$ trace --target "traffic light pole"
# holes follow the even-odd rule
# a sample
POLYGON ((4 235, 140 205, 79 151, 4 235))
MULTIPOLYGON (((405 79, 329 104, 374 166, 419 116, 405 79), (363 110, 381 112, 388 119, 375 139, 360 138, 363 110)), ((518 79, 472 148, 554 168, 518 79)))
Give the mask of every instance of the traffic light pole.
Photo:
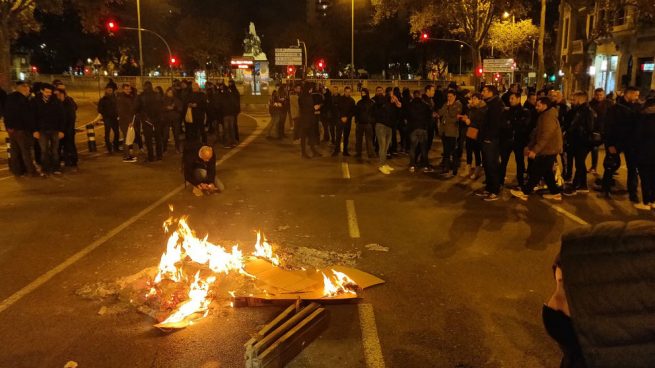
MULTIPOLYGON (((169 45, 167 41, 159 34, 158 33, 148 29, 143 28, 125 27, 119 27, 122 29, 128 30, 139 31, 139 35, 141 31, 150 33, 154 35, 160 39, 164 44, 166 46, 169 57, 170 75, 171 73, 171 83, 173 79, 173 67, 170 63, 172 59, 172 53, 169 45)), ((143 65, 141 65, 141 69, 143 72, 143 65)), ((142 54, 141 56, 141 61, 142 59, 142 54)), ((142 75, 143 77, 143 73, 141 73, 142 75)))

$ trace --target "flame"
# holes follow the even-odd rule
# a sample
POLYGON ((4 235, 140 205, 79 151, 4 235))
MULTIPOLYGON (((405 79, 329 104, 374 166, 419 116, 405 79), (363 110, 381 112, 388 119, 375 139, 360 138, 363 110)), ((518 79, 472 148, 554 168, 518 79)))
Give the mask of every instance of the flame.
POLYGON ((273 253, 272 246, 268 242, 264 236, 258 230, 257 235, 257 240, 255 246, 255 251, 253 255, 267 260, 271 262, 274 266, 278 266, 280 264, 280 260, 278 256, 273 253))
POLYGON ((203 317, 207 316, 209 304, 210 304, 212 299, 208 298, 209 288, 215 281, 217 277, 211 276, 204 280, 199 276, 200 272, 198 271, 195 275, 188 294, 189 299, 178 306, 177 310, 161 323, 162 325, 181 322, 182 321, 189 316, 195 313, 204 312, 203 317))
POLYGON ((332 269, 333 276, 329 277, 322 272, 324 283, 324 297, 334 297, 343 294, 356 294, 357 284, 349 277, 344 273, 332 269))

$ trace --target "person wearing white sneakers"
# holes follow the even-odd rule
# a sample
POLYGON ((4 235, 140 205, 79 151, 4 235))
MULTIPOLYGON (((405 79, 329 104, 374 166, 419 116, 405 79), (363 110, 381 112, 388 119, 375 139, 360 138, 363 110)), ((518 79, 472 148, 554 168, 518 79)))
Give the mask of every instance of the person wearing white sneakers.
POLYGON ((532 160, 530 164, 531 170, 528 182, 523 186, 521 190, 512 190, 510 191, 513 196, 522 200, 526 201, 538 183, 543 178, 547 185, 550 193, 542 195, 544 198, 557 201, 561 201, 561 188, 557 186, 552 168, 556 160, 558 154, 562 152, 563 146, 563 139, 558 120, 558 112, 552 101, 547 98, 543 97, 538 100, 536 107, 539 114, 537 125, 529 143, 526 149, 526 155, 532 160))
POLYGON ((375 131, 379 146, 379 165, 378 170, 385 175, 389 175, 394 169, 387 164, 387 152, 391 141, 392 127, 392 120, 393 108, 400 108, 403 106, 396 96, 390 93, 385 96, 382 91, 382 87, 376 87, 376 96, 373 98, 375 105, 374 105, 375 131))

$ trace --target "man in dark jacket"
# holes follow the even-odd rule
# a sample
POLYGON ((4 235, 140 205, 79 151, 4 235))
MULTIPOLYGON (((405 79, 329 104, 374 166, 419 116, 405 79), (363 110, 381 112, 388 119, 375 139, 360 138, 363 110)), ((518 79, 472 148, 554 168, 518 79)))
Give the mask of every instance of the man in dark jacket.
POLYGON ((204 194, 212 194, 217 192, 221 192, 225 189, 223 185, 216 177, 216 157, 215 153, 211 147, 203 145, 201 142, 196 141, 194 142, 189 142, 185 146, 183 156, 183 169, 185 180, 194 186, 193 193, 197 196, 201 196, 204 194))
POLYGON ((634 87, 628 87, 625 92, 623 97, 617 99, 617 103, 609 108, 606 116, 605 145, 607 151, 604 165, 606 169, 603 176, 601 197, 610 198, 610 194, 614 173, 620 166, 620 152, 624 153, 627 169, 627 186, 630 200, 634 203, 639 203, 637 192, 638 183, 637 168, 637 158, 635 152, 634 138, 639 116, 638 112, 640 108, 639 99, 639 90, 634 87), (610 161, 614 161, 614 165, 609 165, 610 161))
POLYGON ((108 153, 117 152, 119 151, 119 130, 118 117, 117 100, 114 89, 108 84, 105 90, 105 95, 98 101, 98 113, 99 113, 104 125, 104 136, 106 149, 108 153), (112 131, 114 136, 112 145, 111 135, 112 131))
MULTIPOLYGON (((122 135, 125 141, 130 127, 132 127, 136 130, 135 122, 136 106, 136 97, 133 93, 132 87, 127 83, 122 85, 123 91, 117 94, 116 99, 116 103, 119 127, 122 135)), ((137 158, 130 153, 133 148, 133 142, 125 142, 123 149, 124 156, 123 161, 126 162, 136 162, 137 158)))
POLYGON ((378 170, 382 173, 386 175, 390 174, 393 169, 387 163, 387 154, 391 141, 394 107, 399 109, 403 106, 396 96, 390 93, 391 91, 386 95, 383 94, 381 87, 376 87, 376 95, 373 100, 375 104, 374 107, 375 133, 379 146, 379 165, 378 170))
POLYGON ((153 90, 152 84, 149 80, 144 83, 144 89, 137 99, 137 113, 140 119, 145 138, 145 143, 147 151, 147 157, 149 162, 162 159, 163 149, 163 143, 165 132, 161 117, 163 109, 162 100, 161 96, 153 90), (153 151, 153 138, 155 146, 153 151))
POLYGON ((416 90, 413 98, 407 107, 407 115, 408 124, 407 129, 409 133, 410 141, 410 147, 409 154, 410 158, 409 169, 412 173, 416 171, 417 161, 417 153, 420 152, 420 163, 417 164, 421 167, 426 168, 429 166, 427 147, 428 149, 428 128, 433 122, 433 111, 431 107, 423 98, 421 91, 416 90))
POLYGON ((238 144, 238 133, 237 120, 240 109, 239 103, 240 99, 238 90, 235 89, 237 88, 225 87, 221 96, 221 110, 223 118, 224 130, 224 146, 232 148, 238 144))
POLYGON ((365 88, 362 88, 361 93, 361 99, 357 102, 356 107, 356 158, 361 158, 362 154, 362 148, 363 140, 365 140, 366 147, 368 158, 373 158, 375 155, 372 144, 373 140, 373 130, 374 118, 373 113, 374 107, 374 103, 369 94, 369 90, 365 88))
POLYGON ((486 118, 479 131, 479 138, 481 142, 482 155, 486 181, 486 186, 484 191, 476 192, 476 195, 483 197, 485 201, 496 201, 500 192, 500 129, 504 114, 504 105, 498 95, 498 91, 496 87, 492 85, 488 85, 483 88, 482 95, 487 106, 487 111, 486 118))
POLYGON ((59 155, 65 166, 73 171, 77 171, 78 157, 77 148, 75 142, 75 129, 77 113, 77 105, 73 98, 67 95, 66 90, 59 87, 54 93, 56 97, 62 104, 64 112, 64 136, 59 143, 59 155))
POLYGON ((564 191, 564 195, 573 195, 577 193, 587 193, 588 189, 587 180, 586 159, 591 149, 591 138, 594 127, 595 114, 588 103, 588 95, 584 92, 576 92, 574 95, 574 104, 571 110, 572 115, 570 124, 566 134, 567 144, 567 156, 570 162, 575 161, 575 174, 571 188, 564 191))
POLYGON ((640 113, 640 119, 636 130, 635 143, 636 143, 635 152, 638 162, 638 172, 641 180, 642 196, 642 203, 635 206, 639 209, 647 211, 655 210, 655 97, 651 97, 645 103, 643 108, 640 113))
MULTIPOLYGON (((356 105, 354 100, 351 95, 352 90, 350 86, 344 88, 344 95, 336 95, 337 97, 333 94, 335 105, 333 112, 338 119, 336 122, 336 132, 335 149, 332 156, 336 156, 341 150, 340 146, 343 140, 343 156, 351 156, 348 150, 349 144, 349 140, 353 117, 355 116, 356 110, 356 105)), ((339 90, 334 90, 336 94, 339 90)))
POLYGON ((54 86, 47 84, 41 86, 41 95, 35 99, 36 127, 36 131, 33 136, 38 139, 41 151, 41 163, 44 173, 57 175, 61 174, 59 155, 59 140, 64 137, 65 123, 65 118, 63 106, 59 100, 53 96, 54 86))
POLYGON ((516 93, 509 96, 509 108, 506 112, 506 117, 503 121, 503 126, 501 129, 501 136, 500 143, 501 151, 500 174, 500 183, 502 187, 505 183, 506 171, 510 156, 513 152, 515 160, 517 172, 516 177, 520 188, 524 185, 525 163, 524 150, 529 141, 531 131, 530 124, 530 112, 521 106, 521 98, 520 94, 516 93))
POLYGON ((235 81, 231 78, 228 83, 228 88, 231 94, 231 101, 232 107, 234 111, 234 133, 237 144, 240 142, 239 130, 238 121, 238 116, 241 111, 240 98, 240 94, 237 88, 235 81))
POLYGON ((186 139, 191 141, 200 140, 205 145, 207 141, 207 137, 205 129, 207 118, 207 96, 202 92, 198 83, 193 82, 192 87, 192 92, 187 99, 184 112, 186 139))
POLYGON ((596 174, 597 170, 599 148, 602 143, 602 138, 605 131, 607 112, 612 105, 612 101, 606 98, 605 91, 601 88, 597 88, 594 92, 594 96, 589 105, 594 110, 596 117, 594 127, 594 138, 591 154, 592 161, 590 171, 591 173, 596 174))
POLYGON ((5 102, 4 117, 4 123, 9 135, 11 147, 11 155, 9 163, 9 167, 14 175, 19 176, 25 174, 33 176, 38 176, 37 171, 33 163, 32 151, 33 147, 33 141, 32 134, 35 128, 34 115, 34 110, 29 99, 30 93, 30 87, 28 83, 21 81, 16 84, 15 92, 8 95, 5 102))

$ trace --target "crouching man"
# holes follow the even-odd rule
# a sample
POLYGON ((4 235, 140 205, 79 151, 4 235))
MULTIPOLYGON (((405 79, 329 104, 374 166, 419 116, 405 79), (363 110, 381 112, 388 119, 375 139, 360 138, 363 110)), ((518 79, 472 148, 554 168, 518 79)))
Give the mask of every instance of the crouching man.
POLYGON ((185 149, 183 159, 183 167, 185 180, 194 186, 193 193, 197 196, 201 196, 205 194, 213 194, 225 190, 224 186, 216 177, 216 156, 212 147, 203 145, 199 143, 194 143, 185 149))

